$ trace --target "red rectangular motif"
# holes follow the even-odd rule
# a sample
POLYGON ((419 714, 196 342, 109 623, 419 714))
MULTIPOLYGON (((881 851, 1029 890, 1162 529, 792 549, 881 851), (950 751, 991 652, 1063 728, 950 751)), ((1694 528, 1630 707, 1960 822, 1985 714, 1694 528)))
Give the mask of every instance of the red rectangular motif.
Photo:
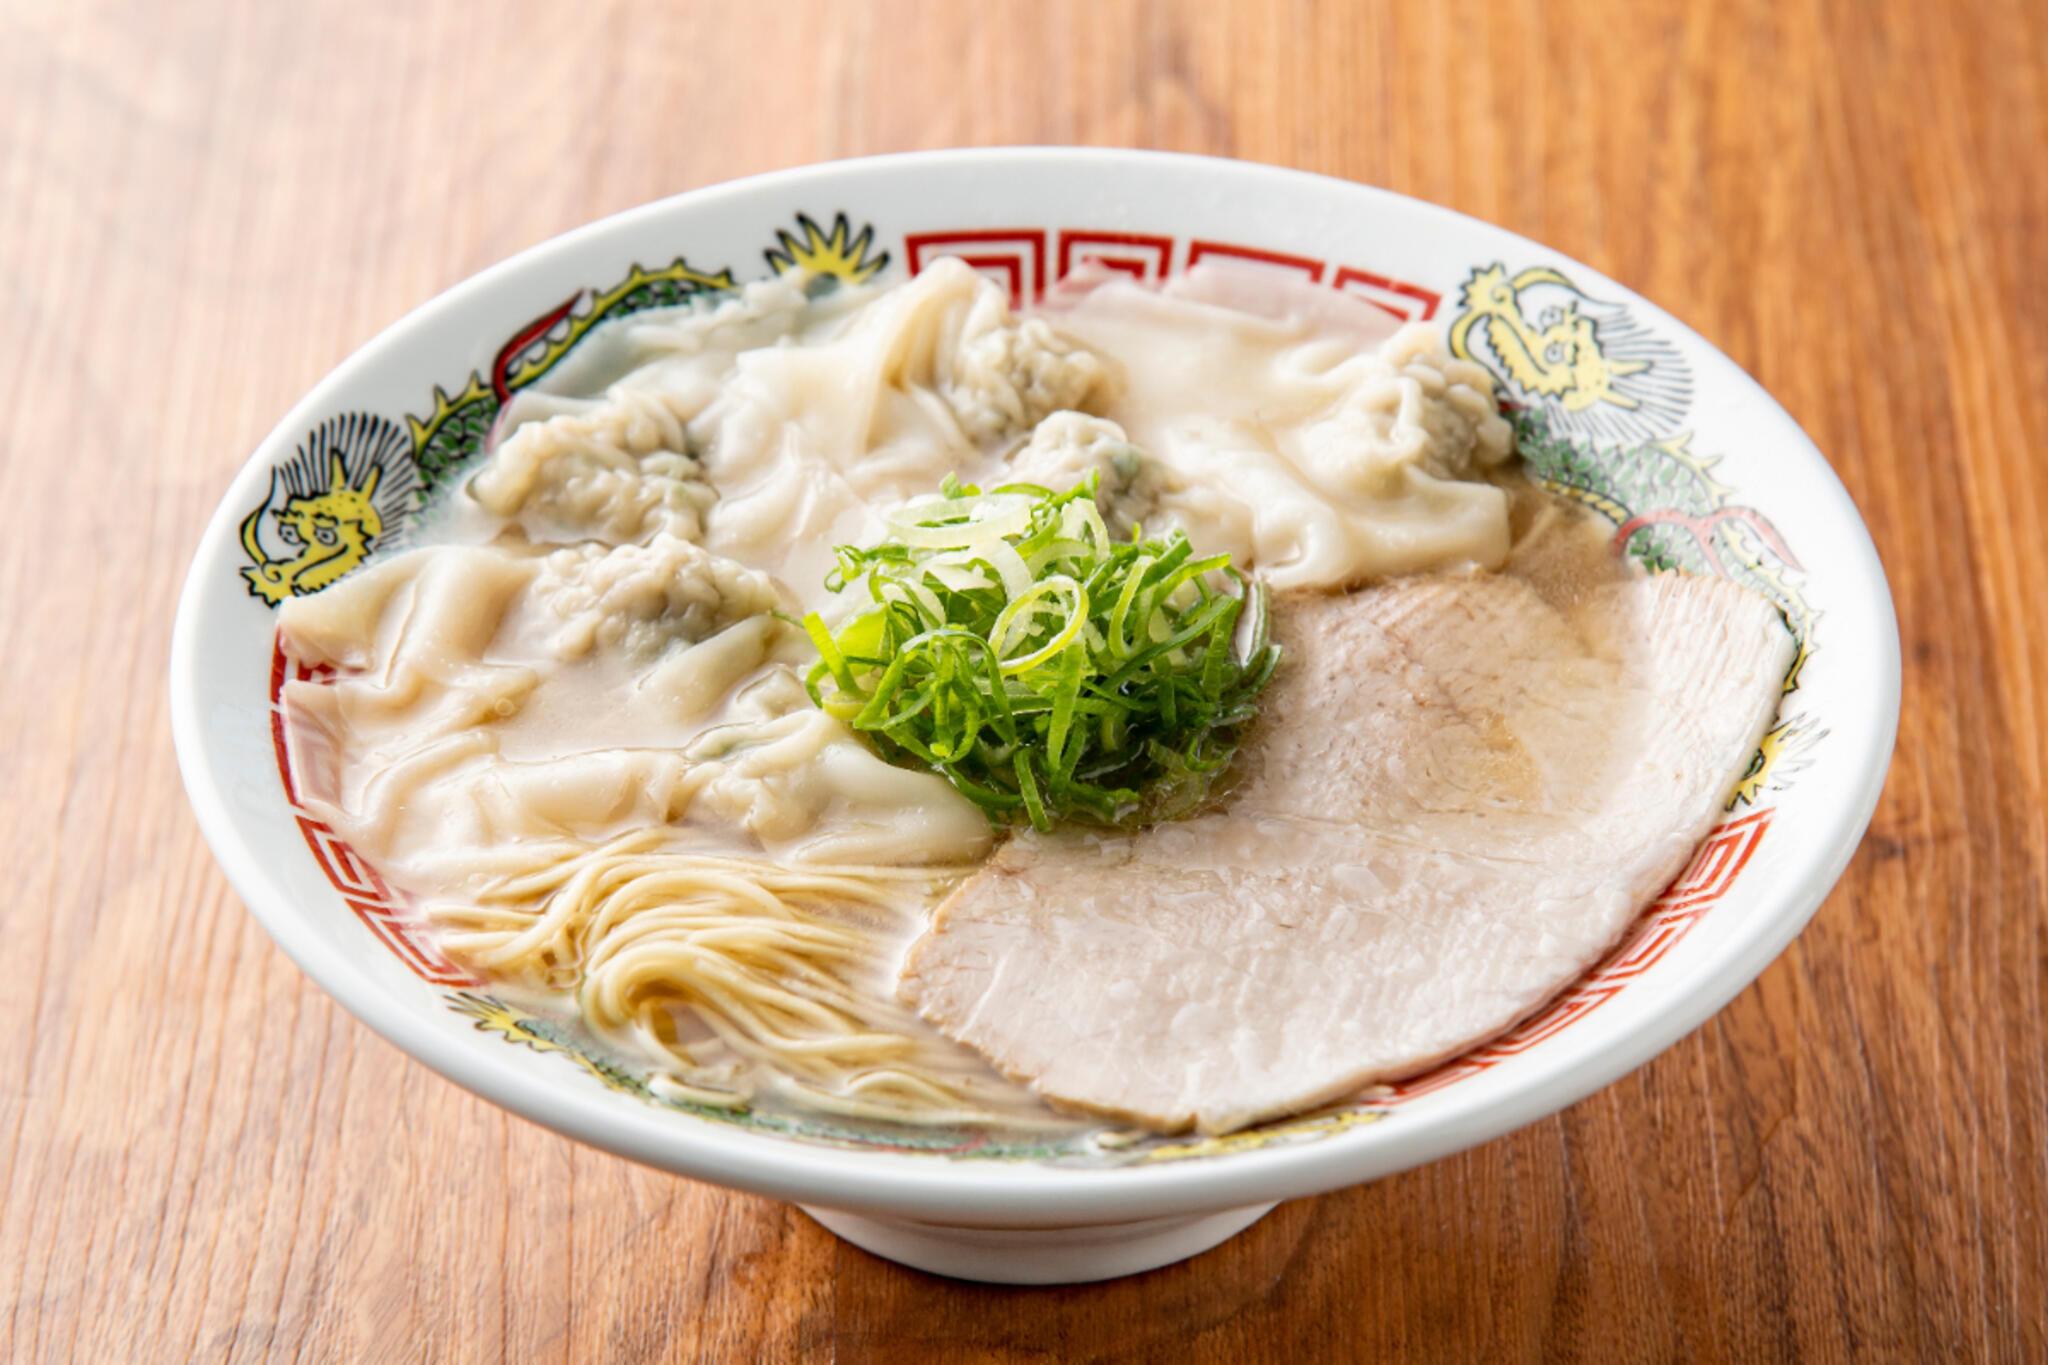
POLYGON ((1427 320, 1433 317, 1441 301, 1441 296, 1434 291, 1348 266, 1339 269, 1331 282, 1332 288, 1361 298, 1395 317, 1411 321, 1427 320))
POLYGON ((1130 275, 1142 283, 1155 284, 1164 280, 1170 271, 1174 239, 1160 236, 1098 231, 1062 230, 1059 240, 1055 281, 1063 280, 1082 262, 1092 260, 1106 268, 1130 275))
POLYGON ((998 228, 910 234, 905 236, 905 249, 910 271, 914 276, 942 256, 957 256, 978 270, 1001 269, 1011 290, 1011 307, 1020 309, 1041 299, 1046 283, 1045 230, 1033 228, 1002 229, 998 228))
POLYGON ((1321 283, 1325 263, 1315 259, 1232 244, 1198 240, 1190 243, 1187 260, 1190 270, 1205 256, 1225 257, 1258 265, 1275 267, 1303 274, 1310 283, 1321 283))

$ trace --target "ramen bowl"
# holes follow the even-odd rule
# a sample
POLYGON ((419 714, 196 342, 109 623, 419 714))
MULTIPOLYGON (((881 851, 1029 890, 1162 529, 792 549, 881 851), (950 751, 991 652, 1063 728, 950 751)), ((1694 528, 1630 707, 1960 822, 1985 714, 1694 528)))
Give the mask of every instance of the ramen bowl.
POLYGON ((1236 162, 1123 151, 1021 149, 922 154, 822 165, 701 190, 613 216, 536 247, 450 290, 386 330, 319 383, 254 451, 207 528, 181 598, 172 651, 171 700, 179 761, 199 823, 236 891, 287 954, 365 1024, 443 1076, 538 1124, 665 1171, 799 1203, 830 1230, 880 1255, 947 1276, 1018 1283, 1076 1282, 1135 1272, 1193 1255, 1247 1226, 1278 1200, 1341 1188, 1451 1154, 1552 1113, 1638 1067, 1724 1006, 1797 935, 1843 870, 1871 817, 1895 737, 1900 669, 1894 610, 1869 536, 1827 462, 1786 413, 1733 363, 1662 310, 1559 252, 1447 210, 1356 184, 1236 162), (1156 284, 1211 259, 1352 295, 1394 318, 1441 324, 1453 350, 1492 369, 1509 404, 1530 475, 1611 521, 1616 551, 1660 568, 1730 577, 1771 597, 1801 646, 1778 717, 1721 819, 1686 869, 1603 959, 1533 1018, 1436 1069, 1313 1113, 1221 1138, 1157 1137, 1129 1143, 971 1128, 913 1128, 690 1104, 556 1018, 533 1014, 442 953, 410 900, 301 803, 278 699, 293 666, 276 647, 276 606, 393 552, 481 453, 500 407, 571 353, 594 324, 799 267, 852 279, 898 279, 951 255, 996 280, 1022 308, 1085 264, 1156 284))

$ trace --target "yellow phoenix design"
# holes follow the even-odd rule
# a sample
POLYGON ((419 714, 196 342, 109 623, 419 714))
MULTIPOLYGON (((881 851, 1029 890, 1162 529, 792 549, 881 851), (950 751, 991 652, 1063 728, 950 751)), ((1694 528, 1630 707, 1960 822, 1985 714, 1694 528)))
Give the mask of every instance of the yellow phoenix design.
POLYGON ((1224 1136, 1201 1138, 1186 1142, 1165 1144, 1148 1149, 1137 1161, 1147 1163, 1196 1157, 1207 1157, 1256 1150, 1269 1146, 1323 1137, 1384 1119, 1384 1112, 1376 1110, 1354 1110, 1316 1115, 1290 1122, 1263 1126, 1224 1136))
POLYGON ((495 1033, 543 1053, 558 1053, 564 1055, 608 1088, 625 1093, 640 1094, 644 1091, 621 1067, 590 1055, 576 1046, 557 1041, 538 1020, 491 997, 462 992, 449 997, 452 1009, 473 1019, 479 1031, 495 1033))
POLYGON ((887 252, 870 256, 874 235, 873 225, 867 225, 855 236, 844 212, 835 216, 829 234, 806 214, 796 216, 800 236, 778 228, 779 247, 768 247, 763 253, 777 275, 798 269, 834 277, 847 284, 863 284, 884 268, 891 258, 887 252))

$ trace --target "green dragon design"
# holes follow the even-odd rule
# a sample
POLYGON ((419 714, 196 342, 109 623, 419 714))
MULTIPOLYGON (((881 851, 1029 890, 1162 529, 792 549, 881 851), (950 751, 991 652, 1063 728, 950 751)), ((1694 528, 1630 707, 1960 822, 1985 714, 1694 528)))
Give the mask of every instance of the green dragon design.
POLYGON ((493 422, 514 391, 535 382, 560 362, 595 325, 610 318, 686 302, 702 295, 730 290, 736 286, 730 268, 711 273, 697 270, 680 257, 668 266, 650 271, 635 263, 624 280, 604 291, 582 291, 520 329, 498 352, 488 374, 472 371, 465 386, 452 395, 438 385, 433 392, 434 406, 427 416, 406 418, 424 490, 429 493, 482 450, 493 422), (588 294, 588 307, 578 309, 588 294))

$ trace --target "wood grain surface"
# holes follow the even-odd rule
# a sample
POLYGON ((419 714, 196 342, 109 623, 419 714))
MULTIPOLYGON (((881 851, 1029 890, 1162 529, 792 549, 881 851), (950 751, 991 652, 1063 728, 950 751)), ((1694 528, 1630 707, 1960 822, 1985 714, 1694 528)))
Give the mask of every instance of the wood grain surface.
POLYGON ((7 0, 0 12, 0 772, 0 952, 0 1357, 20 1361, 1090 1361, 2043 1358, 2048 1239, 2048 1053, 2044 1053, 2048 591, 2048 7, 2035 0, 1851 0, 1114 3, 415 3, 411 0, 7 0), (576 224, 654 197, 774 167, 893 149, 1018 142, 1152 146, 1231 155, 1347 176, 1457 207, 1575 255, 1664 304, 1747 367, 1815 436, 1865 513, 1893 580, 1907 650, 1900 748, 1870 837, 1807 933, 1724 1012, 1644 1069, 1557 1117, 1423 1170, 1281 1208, 1245 1235, 1187 1264, 1097 1287, 1015 1292, 936 1280, 845 1247, 789 1208, 635 1168, 527 1125, 438 1079, 356 1024, 276 951, 226 886, 187 811, 168 739, 164 675, 174 597, 202 524, 252 446, 303 391, 389 320, 487 264, 576 224))

